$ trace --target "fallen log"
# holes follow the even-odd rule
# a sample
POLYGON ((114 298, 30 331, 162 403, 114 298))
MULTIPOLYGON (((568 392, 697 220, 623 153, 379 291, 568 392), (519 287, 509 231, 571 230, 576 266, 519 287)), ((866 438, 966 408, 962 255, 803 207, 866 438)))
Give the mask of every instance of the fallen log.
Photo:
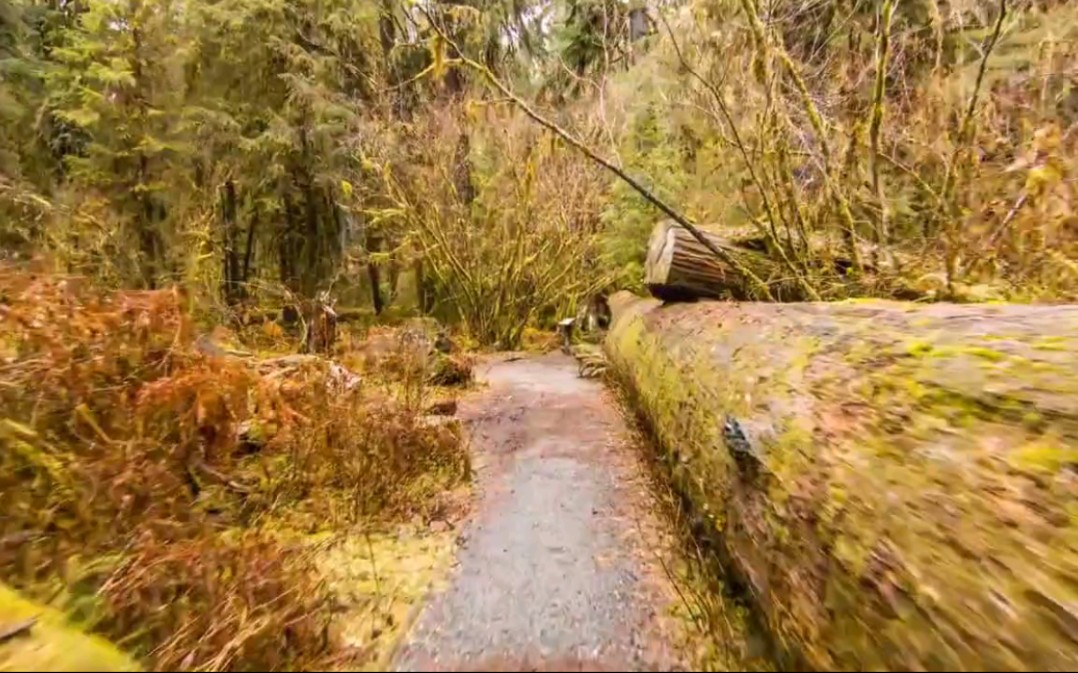
POLYGON ((719 558, 740 583, 787 666, 824 670, 1072 670, 1078 667, 1078 439, 1078 306, 916 305, 882 301, 826 304, 739 304, 715 302, 669 305, 620 293, 610 300, 615 320, 605 344, 614 373, 624 381, 666 456, 676 486, 694 508, 697 530, 712 538, 719 558))
MULTIPOLYGON (((775 239, 756 226, 724 227, 718 230, 699 230, 712 244, 726 251, 730 261, 720 259, 686 230, 670 220, 663 220, 654 227, 650 236, 645 261, 645 284, 652 296, 667 301, 690 301, 701 299, 761 300, 765 298, 759 288, 745 272, 750 273, 765 284, 773 300, 785 302, 803 301, 812 298, 811 292, 797 279, 810 269, 815 273, 825 271, 837 279, 843 279, 854 265, 850 257, 844 250, 846 243, 819 233, 793 243, 784 234, 775 239), (806 258, 798 262, 793 251, 799 249, 806 258)), ((896 255, 870 244, 861 242, 858 247, 863 271, 869 275, 894 271, 896 255)))
MULTIPOLYGON (((757 298, 758 291, 740 269, 717 256, 686 230, 671 220, 663 220, 656 225, 649 240, 645 264, 645 283, 652 295, 668 301, 683 301, 704 298, 721 298, 750 299, 757 298)), ((702 234, 714 245, 728 251, 732 260, 766 282, 776 275, 777 265, 765 255, 745 245, 740 245, 735 236, 727 235, 701 230, 702 234)))

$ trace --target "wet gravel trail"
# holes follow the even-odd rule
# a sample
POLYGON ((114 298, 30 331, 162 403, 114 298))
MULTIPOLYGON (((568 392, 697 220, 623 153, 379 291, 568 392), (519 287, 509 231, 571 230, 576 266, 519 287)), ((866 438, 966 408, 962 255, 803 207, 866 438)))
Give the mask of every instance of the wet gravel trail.
POLYGON ((469 427, 477 472, 478 499, 472 516, 462 529, 458 564, 447 590, 432 597, 396 657, 395 670, 668 670, 681 667, 666 610, 674 594, 655 557, 665 533, 646 490, 644 473, 614 400, 599 382, 578 378, 575 360, 559 354, 489 362, 479 373, 488 386, 461 403, 461 415, 469 427))

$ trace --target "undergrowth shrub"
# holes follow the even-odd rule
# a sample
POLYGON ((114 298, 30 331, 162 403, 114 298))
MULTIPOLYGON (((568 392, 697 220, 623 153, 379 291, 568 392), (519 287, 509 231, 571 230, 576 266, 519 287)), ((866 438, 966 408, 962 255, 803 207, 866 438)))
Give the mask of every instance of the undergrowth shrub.
POLYGON ((371 210, 374 218, 400 217, 420 250, 440 305, 447 308, 447 319, 460 323, 466 333, 483 346, 512 350, 520 346, 525 327, 534 326, 552 328, 558 318, 574 313, 578 305, 610 283, 610 276, 602 269, 599 212, 606 179, 598 169, 581 161, 572 149, 553 141, 518 115, 492 109, 481 112, 485 123, 462 126, 448 115, 422 127, 415 157, 389 164, 380 176, 392 207, 371 210), (462 189, 452 167, 461 163, 455 158, 462 131, 469 139, 469 189, 462 189))
MULTIPOLYGON (((795 279, 804 298, 839 299, 854 296, 958 300, 1073 300, 1078 294, 1075 172, 1078 168, 1078 113, 1074 68, 1078 54, 1078 10, 1073 2, 981 1, 852 3, 809 0, 696 0, 655 9, 656 29, 643 56, 624 72, 613 73, 601 99, 587 102, 592 123, 618 139, 619 158, 629 172, 647 177, 649 187, 694 220, 733 234, 744 226, 756 231, 776 269, 772 291, 795 279)), ((619 269, 636 278, 650 228, 659 216, 630 189, 612 189, 604 212, 609 224, 603 240, 619 269)))
POLYGON ((468 469, 459 434, 453 427, 427 425, 414 408, 343 378, 338 365, 313 356, 262 360, 209 356, 197 349, 183 291, 174 290, 100 294, 76 278, 41 275, 0 267, 0 520, 0 579, 39 598, 54 600, 99 631, 121 641, 159 669, 277 669, 315 666, 328 651, 326 596, 302 542, 302 534, 345 526, 371 517, 406 516, 432 494, 458 482, 468 469))

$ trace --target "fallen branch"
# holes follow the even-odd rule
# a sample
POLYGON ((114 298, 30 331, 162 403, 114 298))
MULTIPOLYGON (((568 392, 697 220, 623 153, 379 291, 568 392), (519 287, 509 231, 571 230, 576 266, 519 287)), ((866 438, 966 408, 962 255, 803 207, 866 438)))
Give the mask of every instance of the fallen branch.
POLYGON ((420 10, 424 13, 433 29, 452 49, 458 56, 455 60, 482 74, 501 94, 511 101, 534 121, 557 135, 574 148, 615 175, 632 188, 646 200, 685 229, 698 241, 713 254, 724 262, 737 269, 756 286, 764 299, 772 300, 768 286, 760 278, 744 267, 729 253, 717 246, 683 215, 679 213, 613 163, 604 158, 563 128, 539 114, 529 104, 514 93, 487 67, 465 56, 458 46, 441 28, 425 8, 420 6, 420 10))
POLYGON ((22 621, 0 627, 0 644, 3 644, 15 638, 29 633, 38 620, 35 616, 22 621))

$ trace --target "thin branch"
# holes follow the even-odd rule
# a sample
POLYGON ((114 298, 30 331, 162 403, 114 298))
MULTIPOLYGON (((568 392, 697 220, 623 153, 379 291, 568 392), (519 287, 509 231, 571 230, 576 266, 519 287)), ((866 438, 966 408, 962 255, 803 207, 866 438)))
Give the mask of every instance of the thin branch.
POLYGON ((955 170, 960 154, 970 140, 969 136, 972 131, 973 119, 987 69, 987 63, 999 39, 1007 12, 1007 0, 1000 0, 999 14, 992 33, 985 45, 973 91, 960 127, 956 145, 949 162, 947 173, 941 195, 945 202, 949 196, 955 181, 955 170))
POLYGON ((792 80, 800 98, 803 110, 809 120, 815 135, 815 140, 820 149, 823 161, 825 184, 836 205, 842 222, 848 233, 850 243, 849 252, 854 269, 859 273, 864 270, 855 241, 857 237, 855 220, 848 199, 832 178, 832 153, 826 136, 827 127, 802 75, 782 44, 769 39, 754 3, 750 0, 739 0, 749 24, 754 45, 758 51, 766 85, 769 68, 767 59, 773 55, 778 59, 787 75, 792 80))
POLYGON ((886 243, 889 237, 887 214, 888 210, 879 170, 879 139, 883 121, 885 102, 885 88, 891 28, 894 9, 898 0, 885 0, 880 16, 879 35, 877 46, 876 75, 873 96, 873 103, 869 134, 870 146, 870 170, 873 187, 879 202, 880 222, 877 234, 877 242, 886 243))
POLYGON ((1028 192, 1023 191, 1007 214, 995 230, 990 236, 987 241, 987 246, 994 246, 999 237, 1015 217, 1026 202, 1028 198, 1028 192))
MULTIPOLYGON (((738 149, 745 163, 751 179, 759 192, 768 220, 771 225, 771 231, 764 231, 765 236, 770 236, 784 263, 797 276, 799 284, 811 300, 819 300, 819 295, 811 285, 799 272, 786 253, 782 243, 774 232, 774 224, 778 217, 777 212, 768 195, 768 191, 754 166, 754 162, 749 155, 732 114, 723 94, 715 84, 701 75, 697 70, 690 65, 684 55, 664 14, 660 12, 659 16, 662 21, 681 66, 709 91, 729 128, 734 144, 738 149)), ((742 200, 749 204, 743 195, 742 200)))

